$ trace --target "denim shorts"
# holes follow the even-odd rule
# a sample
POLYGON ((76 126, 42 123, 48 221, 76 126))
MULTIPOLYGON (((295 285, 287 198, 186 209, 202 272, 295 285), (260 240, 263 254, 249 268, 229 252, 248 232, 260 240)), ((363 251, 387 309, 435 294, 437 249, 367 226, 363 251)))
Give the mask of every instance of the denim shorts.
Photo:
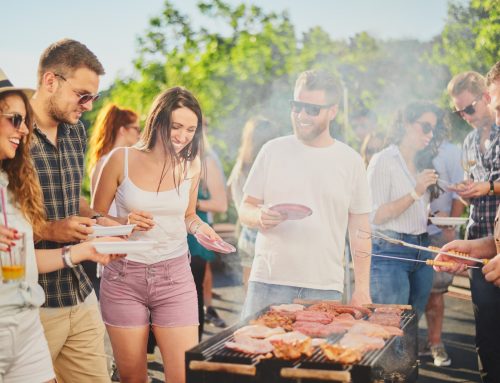
POLYGON ((241 320, 272 304, 280 304, 293 303, 293 299, 322 300, 336 300, 340 301, 342 298, 342 293, 335 290, 323 290, 282 285, 250 281, 247 293, 241 316, 241 320))
MULTIPOLYGON (((431 290, 433 278, 433 268, 422 263, 376 257, 372 257, 371 262, 370 287, 371 296, 374 303, 391 304, 411 304, 420 318, 424 311, 431 290)), ((397 245, 378 238, 372 238, 372 253, 377 254, 419 260, 425 260, 433 258, 431 253, 397 245)), ((396 239, 425 247, 429 245, 429 238, 427 234, 413 235, 384 230, 384 234, 396 239)))
POLYGON ((113 262, 105 267, 101 282, 100 304, 103 320, 107 325, 127 328, 149 326, 151 314, 151 323, 156 326, 165 327, 173 327, 194 326, 198 325, 197 296, 193 276, 191 271, 187 254, 182 256, 149 265, 124 259, 113 262))

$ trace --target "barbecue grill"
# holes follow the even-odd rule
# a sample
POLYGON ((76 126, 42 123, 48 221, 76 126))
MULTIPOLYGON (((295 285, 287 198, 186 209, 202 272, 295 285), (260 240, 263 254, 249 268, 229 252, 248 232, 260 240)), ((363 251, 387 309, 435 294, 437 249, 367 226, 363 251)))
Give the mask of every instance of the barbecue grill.
MULTIPOLYGON (((194 347, 186 352, 186 371, 188 383, 285 383, 300 382, 304 383, 323 382, 384 383, 416 382, 418 374, 417 355, 417 326, 416 315, 413 310, 404 310, 401 316, 401 328, 405 334, 401 337, 392 337, 386 341, 385 346, 381 349, 367 352, 360 361, 354 364, 345 366, 328 360, 318 347, 310 357, 305 356, 293 361, 287 361, 273 357, 265 359, 255 355, 251 355, 224 348, 225 342, 233 340, 233 333, 238 329, 249 324, 249 320, 256 319, 269 310, 270 305, 262 310, 194 347)), ((336 343, 344 334, 335 334, 326 339, 327 343, 336 343)))

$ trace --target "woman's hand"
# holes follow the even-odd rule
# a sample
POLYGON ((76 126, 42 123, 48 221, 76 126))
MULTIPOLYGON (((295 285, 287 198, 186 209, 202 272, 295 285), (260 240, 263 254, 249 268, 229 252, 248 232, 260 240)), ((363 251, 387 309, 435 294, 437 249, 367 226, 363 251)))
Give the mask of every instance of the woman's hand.
POLYGON ((204 222, 199 227, 196 232, 196 234, 201 233, 208 237, 212 241, 222 240, 222 239, 215 231, 211 226, 204 222))
POLYGON ((416 180, 416 185, 415 190, 418 195, 422 196, 425 192, 429 186, 434 184, 437 182, 438 176, 435 170, 433 169, 425 169, 417 175, 416 180))
POLYGON ((270 210, 266 205, 260 206, 260 211, 259 224, 262 229, 270 229, 276 226, 285 220, 283 216, 279 212, 270 210))
POLYGON ((0 251, 8 251, 10 247, 14 245, 13 239, 14 240, 21 238, 17 230, 12 228, 8 228, 4 225, 0 225, 0 251))
POLYGON ((79 244, 72 246, 71 245, 70 254, 72 261, 76 264, 81 262, 87 260, 106 265, 114 260, 122 258, 126 256, 126 254, 104 254, 98 253, 92 243, 99 242, 124 242, 125 240, 121 238, 117 237, 101 237, 89 241, 83 242, 79 244))
POLYGON ((127 224, 135 224, 133 231, 146 231, 150 230, 154 227, 155 223, 153 220, 153 216, 151 213, 143 211, 133 211, 128 214, 127 220, 127 224))

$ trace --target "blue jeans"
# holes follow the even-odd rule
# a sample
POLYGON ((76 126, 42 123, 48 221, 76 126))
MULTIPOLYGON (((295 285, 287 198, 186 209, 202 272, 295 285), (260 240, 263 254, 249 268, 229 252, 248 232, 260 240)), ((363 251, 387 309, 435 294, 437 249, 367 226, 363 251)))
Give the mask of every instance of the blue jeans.
MULTIPOLYGON (((433 269, 425 264, 417 262, 410 262, 377 257, 372 257, 371 262, 370 288, 372 301, 376 303, 391 304, 411 304, 416 311, 419 319, 424 312, 431 289, 433 278, 433 269)), ((431 253, 393 244, 381 239, 372 238, 372 254, 378 254, 411 259, 426 260, 432 258, 431 253)), ((419 235, 412 235, 388 231, 382 232, 392 238, 422 246, 429 246, 429 239, 427 233, 419 235)))
POLYGON ((257 282, 249 282, 247 294, 241 316, 241 320, 272 304, 292 304, 294 299, 338 300, 342 300, 342 293, 335 290, 323 290, 306 288, 257 282))

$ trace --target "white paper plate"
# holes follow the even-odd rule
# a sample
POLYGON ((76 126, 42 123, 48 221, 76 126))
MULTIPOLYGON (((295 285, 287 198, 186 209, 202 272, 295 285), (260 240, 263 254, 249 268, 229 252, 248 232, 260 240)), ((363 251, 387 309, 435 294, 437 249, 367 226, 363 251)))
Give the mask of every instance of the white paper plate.
POLYGON ((118 241, 116 242, 96 242, 92 243, 97 252, 104 254, 127 254, 129 253, 147 251, 152 249, 159 243, 156 241, 118 241))
POLYGON ((133 228, 137 225, 133 224, 131 225, 106 226, 97 225, 93 225, 92 228, 94 230, 93 234, 89 235, 91 237, 115 236, 129 235, 132 232, 133 228))
POLYGON ((440 226, 459 226, 464 224, 467 222, 468 218, 458 217, 429 217, 430 221, 435 225, 440 226))

